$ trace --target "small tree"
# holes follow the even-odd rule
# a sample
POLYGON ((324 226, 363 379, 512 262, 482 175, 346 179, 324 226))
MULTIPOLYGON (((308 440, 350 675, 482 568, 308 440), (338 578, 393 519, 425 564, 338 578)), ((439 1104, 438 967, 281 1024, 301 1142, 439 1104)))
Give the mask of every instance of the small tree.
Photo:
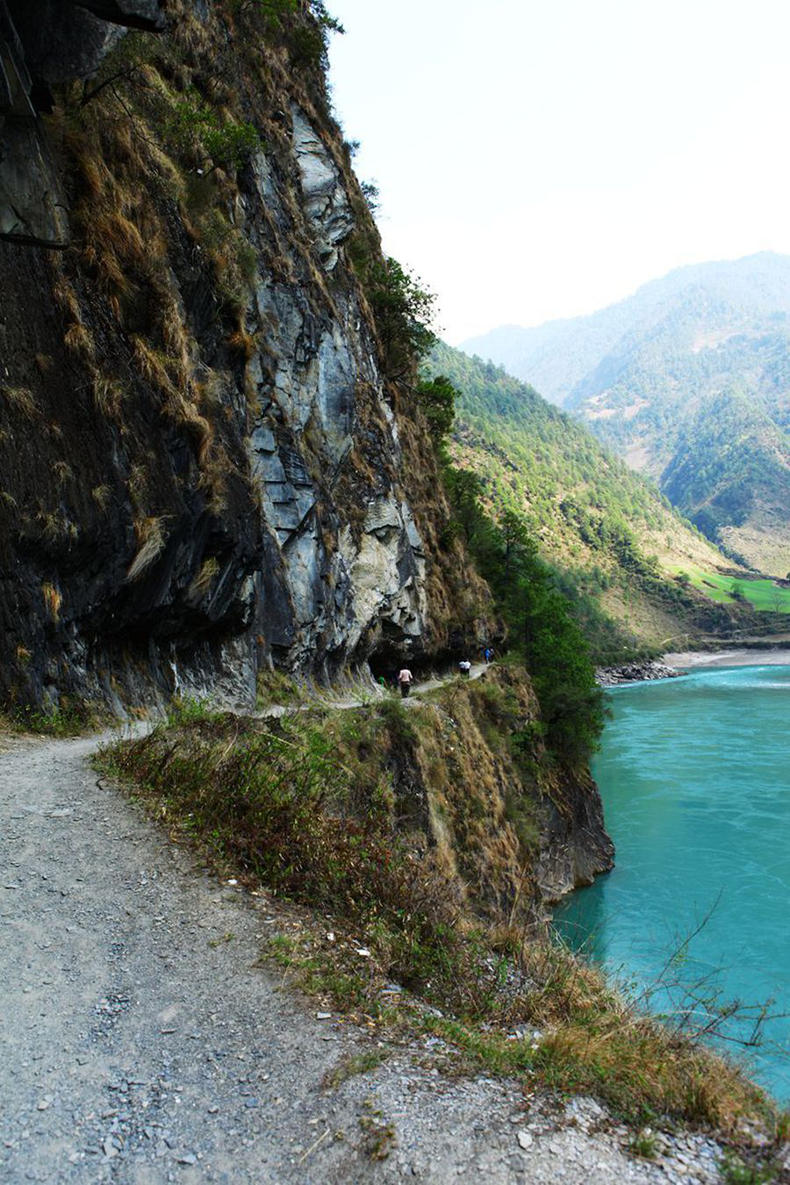
POLYGON ((426 417, 435 447, 439 450, 444 444, 451 430, 455 415, 455 402, 458 392, 451 382, 442 374, 429 381, 424 379, 416 388, 419 403, 426 417))
POLYGON ((186 94, 185 98, 176 103, 164 126, 165 137, 176 151, 182 154, 192 153, 194 158, 210 166, 209 171, 222 167, 239 167, 260 145, 260 137, 252 124, 221 121, 216 111, 206 103, 198 91, 191 89, 186 94))
POLYGON ((435 296, 423 288, 419 279, 394 259, 388 258, 379 264, 374 264, 363 278, 383 349, 385 369, 388 377, 392 379, 402 378, 410 372, 417 361, 432 348, 436 340, 430 326, 434 314, 435 296))

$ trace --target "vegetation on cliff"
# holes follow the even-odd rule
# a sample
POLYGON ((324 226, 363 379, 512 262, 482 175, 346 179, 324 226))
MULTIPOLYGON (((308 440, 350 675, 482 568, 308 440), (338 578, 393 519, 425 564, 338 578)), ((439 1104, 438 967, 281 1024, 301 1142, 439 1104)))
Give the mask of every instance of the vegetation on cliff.
POLYGON ((597 443, 586 429, 541 399, 537 392, 493 365, 437 344, 425 369, 429 375, 444 375, 457 390, 456 417, 450 450, 455 465, 477 478, 485 506, 497 520, 512 514, 522 519, 543 560, 551 566, 557 586, 569 598, 598 662, 615 663, 635 654, 665 649, 684 635, 727 633, 735 628, 766 629, 744 601, 714 604, 699 581, 696 590, 677 574, 694 571, 715 575, 733 564, 676 513, 665 498, 597 443))
POLYGON ((596 685, 589 644, 573 611, 572 602, 558 586, 553 570, 539 557, 537 545, 523 518, 511 510, 505 511, 499 523, 488 515, 482 505, 483 484, 472 472, 447 465, 444 476, 454 514, 449 526, 462 532, 466 546, 494 593, 495 603, 507 627, 507 645, 522 658, 530 674, 540 704, 541 720, 535 724, 558 763, 577 769, 587 763, 596 747, 604 719, 603 692, 596 685))
POLYGON ((528 746, 507 741, 508 732, 525 734, 537 708, 521 677, 508 670, 489 670, 479 683, 456 681, 418 704, 388 698, 340 712, 302 711, 279 721, 240 719, 186 705, 147 738, 114 746, 101 759, 102 768, 126 779, 151 811, 225 873, 240 876, 251 889, 261 884, 301 904, 299 930, 270 944, 268 954, 286 968, 291 981, 378 1026, 431 1032, 463 1051, 470 1065, 525 1077, 564 1090, 593 1092, 636 1125, 666 1116, 712 1124, 733 1134, 746 1116, 770 1118, 770 1105, 730 1064, 634 1010, 595 973, 549 939, 536 913, 535 852, 549 812, 566 818, 587 791, 544 766, 540 739, 531 733, 528 746))
POLYGON ((171 0, 166 33, 131 32, 113 45, 93 77, 55 84, 45 122, 69 204, 72 244, 58 256, 0 244, 0 259, 9 312, 2 329, 8 371, 0 392, 0 551, 10 579, 0 587, 0 696, 12 706, 47 712, 70 697, 134 704, 226 678, 236 698, 253 697, 256 669, 276 663, 327 678, 383 647, 433 654, 446 650, 451 637, 469 646, 484 629, 490 599, 481 581, 465 572, 460 544, 440 544, 446 514, 429 427, 414 394, 415 292, 405 272, 383 257, 375 224, 328 103, 324 74, 326 39, 334 23, 320 2, 224 0, 207 8, 171 0))

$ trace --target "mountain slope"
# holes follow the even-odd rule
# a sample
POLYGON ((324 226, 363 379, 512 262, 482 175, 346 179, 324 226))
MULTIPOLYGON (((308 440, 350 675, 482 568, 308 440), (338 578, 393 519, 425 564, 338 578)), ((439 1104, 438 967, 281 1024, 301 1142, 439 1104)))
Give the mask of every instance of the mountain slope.
POLYGON ((790 438, 772 419, 735 387, 705 402, 687 422, 678 438, 675 451, 662 476, 662 487, 668 497, 709 537, 718 538, 731 554, 752 557, 760 570, 784 577, 790 560, 787 513, 790 506, 790 438))
POLYGON ((683 521, 656 489, 601 446, 586 428, 544 401, 537 392, 493 365, 473 358, 442 344, 431 355, 429 372, 446 375, 459 390, 452 454, 455 464, 478 473, 494 511, 515 510, 524 516, 545 557, 557 566, 560 583, 573 596, 599 659, 613 659, 627 647, 659 647, 677 635, 725 631, 737 624, 755 624, 745 606, 717 606, 676 577, 681 571, 723 571, 730 563, 704 538, 683 521))
POLYGON ((790 258, 766 253, 740 260, 685 268, 644 286, 633 296, 589 317, 553 323, 530 330, 499 330, 464 345, 509 366, 515 374, 541 387, 556 401, 582 419, 636 469, 653 476, 670 499, 701 528, 736 557, 770 574, 783 575, 790 564, 790 536, 782 525, 790 506, 783 493, 790 475, 786 460, 790 444, 783 434, 790 418, 790 258), (725 425, 705 425, 723 414, 730 433, 738 431, 745 406, 753 421, 749 434, 750 445, 718 456, 710 447, 725 425), (694 456, 693 443, 707 439, 704 458, 694 456), (739 489, 731 514, 726 489, 739 489))

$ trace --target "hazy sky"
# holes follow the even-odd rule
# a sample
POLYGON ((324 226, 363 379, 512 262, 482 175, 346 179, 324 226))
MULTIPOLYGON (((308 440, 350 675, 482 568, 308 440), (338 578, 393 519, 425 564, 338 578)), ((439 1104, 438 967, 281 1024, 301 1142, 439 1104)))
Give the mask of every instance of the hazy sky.
POLYGON ((347 32, 333 38, 331 76, 335 108, 348 138, 362 141, 355 165, 362 180, 376 180, 381 192, 379 222, 386 251, 414 269, 439 299, 439 326, 451 343, 504 323, 529 325, 599 309, 681 264, 736 257, 767 248, 790 254, 790 2, 784 0, 485 0, 328 0, 347 32))

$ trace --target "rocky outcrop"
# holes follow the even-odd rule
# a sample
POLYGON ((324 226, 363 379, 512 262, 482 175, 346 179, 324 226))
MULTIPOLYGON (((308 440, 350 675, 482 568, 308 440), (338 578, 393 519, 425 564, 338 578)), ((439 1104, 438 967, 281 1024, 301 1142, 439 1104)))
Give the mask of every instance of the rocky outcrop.
POLYGON ((547 758, 539 729, 540 708, 526 670, 511 664, 496 664, 475 672, 472 680, 448 680, 443 690, 434 690, 432 702, 409 714, 413 722, 387 756, 387 768, 393 779, 399 825, 415 833, 415 847, 431 850, 452 884, 458 901, 478 917, 485 916, 493 925, 516 925, 544 917, 548 906, 613 867, 615 849, 606 831, 599 791, 589 774, 547 758))
MULTIPOLYGON (((72 242, 63 253, 0 243, 4 303, 0 315, 0 624, 0 696, 7 702, 53 705, 69 694, 120 704, 214 688, 243 703, 254 697, 256 670, 273 663, 323 680, 380 652, 430 656, 456 640, 473 639, 487 601, 475 580, 460 580, 459 544, 439 544, 445 512, 430 441, 409 388, 385 377, 377 329, 353 260, 379 258, 378 239, 325 99, 319 61, 305 63, 303 32, 318 35, 304 12, 272 30, 252 5, 206 8, 175 0, 167 6, 173 30, 118 46, 116 22, 159 29, 161 8, 150 0, 104 0, 51 12, 43 0, 40 11, 9 10, 25 34, 17 46, 18 103, 48 93, 53 112, 27 111, 35 135, 46 129, 52 185, 70 211, 72 242), (62 79, 94 75, 88 102, 62 79), (57 67, 48 50, 62 31, 63 54, 57 67)), ((32 158, 25 175, 32 213, 15 237, 51 243, 65 240, 64 222, 50 225, 36 195, 46 183, 32 158)))
POLYGON ((49 146, 32 100, 33 82, 27 63, 25 50, 5 1, 0 0, 0 237, 27 243, 39 243, 50 246, 63 246, 67 240, 67 222, 62 187, 53 163, 49 146))
POLYGON ((66 195, 40 112, 52 109, 52 86, 92 76, 122 35, 122 27, 162 31, 166 22, 161 0, 87 0, 80 4, 59 0, 0 0, 0 237, 21 243, 63 248, 68 244, 69 236, 66 195))
POLYGON ((592 884, 595 876, 610 870, 614 864, 614 846, 605 828, 602 803, 596 785, 588 774, 565 772, 557 792, 544 799, 546 813, 536 874, 537 887, 542 902, 551 905, 576 888, 592 884))
POLYGON ((626 683, 679 677, 683 672, 657 661, 637 661, 614 667, 600 668, 596 669, 596 681, 599 686, 608 687, 626 683))

